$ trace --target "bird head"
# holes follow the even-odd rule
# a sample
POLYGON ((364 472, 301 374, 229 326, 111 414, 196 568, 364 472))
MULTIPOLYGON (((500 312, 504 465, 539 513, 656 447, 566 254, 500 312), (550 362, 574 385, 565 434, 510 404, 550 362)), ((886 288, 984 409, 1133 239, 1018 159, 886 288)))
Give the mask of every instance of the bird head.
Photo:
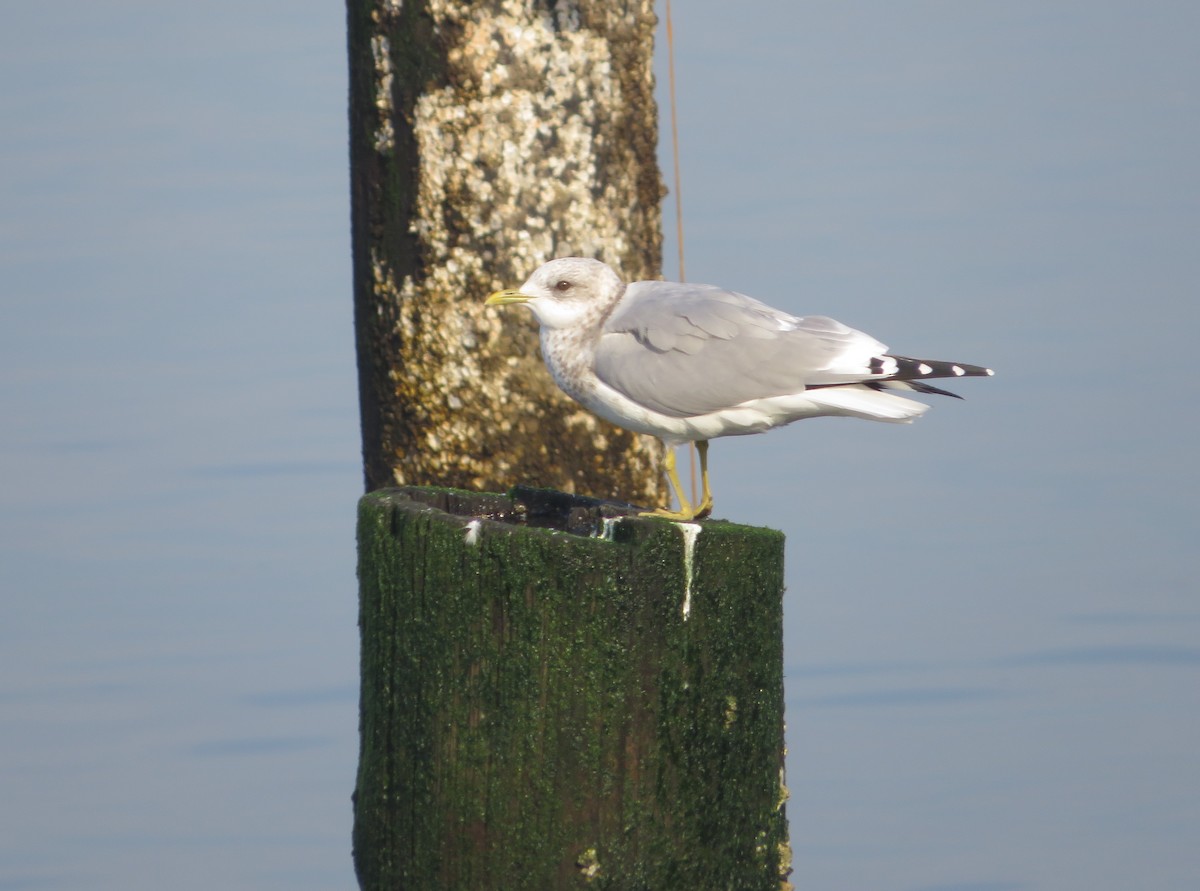
POLYGON ((485 300, 487 306, 526 304, 542 326, 550 328, 568 328, 586 324, 602 317, 609 306, 619 298, 624 290, 625 285, 612 269, 600 261, 584 258, 571 257, 552 260, 538 268, 520 288, 496 291, 485 300))

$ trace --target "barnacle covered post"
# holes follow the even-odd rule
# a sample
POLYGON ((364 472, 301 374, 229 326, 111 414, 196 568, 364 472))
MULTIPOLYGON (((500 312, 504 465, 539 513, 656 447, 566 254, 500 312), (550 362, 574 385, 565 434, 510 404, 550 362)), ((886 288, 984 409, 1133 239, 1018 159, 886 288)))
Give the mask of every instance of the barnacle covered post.
POLYGON ((359 566, 363 639, 362 748, 355 801, 354 857, 360 885, 368 891, 511 891, 515 889, 657 889, 784 891, 791 865, 784 811, 782 641, 783 535, 771 530, 711 521, 697 526, 611 516, 611 506, 546 490, 514 489, 507 497, 425 487, 370 492, 359 505, 359 566))
POLYGON ((567 491, 657 505, 666 494, 658 473, 660 444, 602 422, 559 392, 541 365, 532 321, 483 310, 482 299, 494 289, 518 284, 545 260, 566 254, 602 258, 630 280, 657 277, 661 263, 661 178, 656 161, 657 122, 651 66, 655 20, 652 0, 568 0, 552 3, 504 0, 347 0, 350 83, 350 141, 355 312, 366 488, 423 482, 491 490, 525 479, 567 491))

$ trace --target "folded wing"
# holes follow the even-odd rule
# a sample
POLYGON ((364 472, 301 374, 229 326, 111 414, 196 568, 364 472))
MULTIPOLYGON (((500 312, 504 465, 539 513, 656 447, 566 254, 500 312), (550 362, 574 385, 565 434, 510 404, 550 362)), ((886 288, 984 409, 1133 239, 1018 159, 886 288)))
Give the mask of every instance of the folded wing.
POLYGON ((641 281, 630 286, 604 324, 595 357, 595 372, 602 381, 647 408, 674 417, 687 417, 723 410, 754 399, 798 393, 809 387, 854 383, 879 377, 870 360, 885 353, 886 347, 868 335, 823 316, 793 317, 742 294, 706 285, 641 281))

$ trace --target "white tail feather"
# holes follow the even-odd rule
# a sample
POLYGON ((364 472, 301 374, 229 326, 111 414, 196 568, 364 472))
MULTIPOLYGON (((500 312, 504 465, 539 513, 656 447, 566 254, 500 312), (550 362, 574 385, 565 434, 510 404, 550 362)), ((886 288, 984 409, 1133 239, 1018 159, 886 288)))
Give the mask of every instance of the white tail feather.
POLYGON ((909 423, 927 411, 929 405, 887 392, 882 392, 863 386, 842 386, 808 390, 805 394, 812 402, 834 409, 833 413, 873 420, 897 423, 909 423))

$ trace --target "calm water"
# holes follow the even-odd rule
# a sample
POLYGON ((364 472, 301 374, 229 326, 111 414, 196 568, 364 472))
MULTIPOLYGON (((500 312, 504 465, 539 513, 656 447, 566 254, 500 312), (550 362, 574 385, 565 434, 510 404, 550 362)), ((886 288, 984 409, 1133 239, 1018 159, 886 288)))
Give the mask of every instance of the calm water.
MULTIPOLYGON (((862 891, 1191 891, 1200 875, 1200 604, 1197 599, 1194 342, 1200 194, 1196 170, 1199 6, 1181 3, 762 3, 748 9, 705 1, 676 6, 689 279, 727 284, 796 312, 826 312, 875 334, 900 351, 995 365, 996 379, 966 383, 913 428, 829 421, 713 446, 718 514, 787 532, 788 775, 797 887, 862 891)), ((351 889, 349 838, 357 740, 354 509, 361 486, 349 279, 342 11, 338 3, 34 5, 8 14, 0 45, 0 480, 0 889, 351 889)))

